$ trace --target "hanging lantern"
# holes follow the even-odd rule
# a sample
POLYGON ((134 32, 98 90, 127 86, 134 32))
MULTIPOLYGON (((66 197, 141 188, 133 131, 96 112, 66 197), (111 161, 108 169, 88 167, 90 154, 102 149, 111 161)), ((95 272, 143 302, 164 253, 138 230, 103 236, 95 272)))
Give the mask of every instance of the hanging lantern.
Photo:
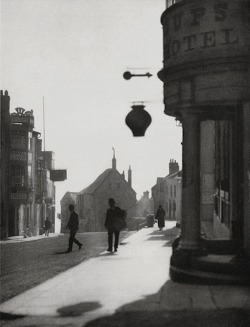
POLYGON ((131 110, 126 117, 125 121, 127 125, 131 130, 133 134, 133 136, 144 136, 146 130, 150 124, 152 120, 150 114, 145 110, 144 109, 145 105, 133 105, 131 110))

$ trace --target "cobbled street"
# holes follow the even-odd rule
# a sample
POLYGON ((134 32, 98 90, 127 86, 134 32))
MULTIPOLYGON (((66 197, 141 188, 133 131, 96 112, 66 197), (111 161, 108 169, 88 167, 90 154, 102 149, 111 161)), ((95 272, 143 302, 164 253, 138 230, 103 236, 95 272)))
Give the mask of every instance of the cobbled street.
MULTIPOLYGON (((1 275, 0 279, 1 287, 1 296, 0 303, 4 302, 9 299, 45 281, 70 268, 82 262, 98 255, 107 249, 107 232, 98 232, 94 233, 78 233, 76 237, 83 245, 81 250, 74 244, 72 253, 65 253, 68 247, 68 242, 69 234, 61 234, 57 236, 52 236, 47 237, 43 236, 34 240, 31 238, 24 241, 8 242, 1 242, 0 246, 1 260, 1 275)), ((132 234, 134 232, 122 232, 120 235, 120 242, 132 234)))
POLYGON ((51 236, 47 238, 41 237, 35 240, 31 238, 14 243, 1 241, 2 263, 1 283, 2 295, 0 307, 1 319, 1 327, 53 327, 57 326, 74 327, 141 327, 161 327, 165 326, 174 327, 248 327, 250 320, 249 312, 250 304, 250 288, 243 286, 217 285, 201 285, 178 283, 173 282, 169 277, 169 266, 172 249, 172 243, 178 233, 172 222, 168 222, 166 227, 162 232, 155 226, 151 228, 144 228, 137 232, 122 232, 118 253, 107 253, 107 233, 89 233, 77 234, 77 239, 83 243, 81 251, 75 246, 72 252, 67 255, 68 235, 51 236))

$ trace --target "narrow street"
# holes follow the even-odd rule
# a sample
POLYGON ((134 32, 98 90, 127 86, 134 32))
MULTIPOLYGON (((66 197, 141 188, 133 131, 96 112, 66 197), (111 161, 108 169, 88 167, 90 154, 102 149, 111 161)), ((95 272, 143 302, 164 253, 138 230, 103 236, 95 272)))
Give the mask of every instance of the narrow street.
MULTIPOLYGON (((98 255, 107 249, 107 232, 100 232, 98 233, 83 233, 76 236, 83 245, 80 252, 75 244, 73 248, 73 252, 69 254, 65 253, 68 247, 68 242, 69 234, 50 235, 49 237, 42 236, 35 238, 30 238, 24 239, 16 238, 16 241, 1 241, 0 245, 1 261, 1 275, 0 279, 1 285, 1 292, 0 303, 1 303, 43 282, 72 267, 82 262, 98 255)), ((120 235, 120 241, 132 234, 134 232, 122 232, 120 235)))
MULTIPOLYGON (((30 275, 35 281, 38 275, 37 285, 0 305, 1 319, 1 326, 16 327, 32 327, 59 326, 90 327, 111 326, 115 327, 140 326, 149 327, 153 326, 228 327, 248 327, 250 320, 250 287, 223 285, 199 285, 175 283, 169 279, 169 271, 170 257, 172 252, 171 245, 178 232, 174 226, 174 222, 167 222, 164 230, 160 232, 156 225, 151 228, 144 228, 137 232, 123 233, 122 240, 117 253, 106 253, 106 233, 90 234, 81 234, 78 238, 85 243, 83 253, 77 249, 69 254, 62 254, 68 241, 66 236, 54 237, 37 241, 6 245, 2 247, 22 248, 35 253, 34 248, 38 248, 39 258, 32 263, 26 258, 26 265, 23 261, 17 269, 13 269, 13 264, 8 265, 13 272, 3 276, 1 280, 7 280, 9 275, 9 285, 17 277, 21 280, 20 275, 30 275), (47 269, 55 278, 49 277, 45 278, 47 269), (42 259, 49 259, 42 269, 42 259), (42 283, 41 275, 47 280, 42 283), (26 268, 28 261, 30 268, 26 268)), ((16 252, 13 259, 19 261, 16 256, 21 255, 16 252)), ((5 249, 5 256, 12 254, 5 249)))

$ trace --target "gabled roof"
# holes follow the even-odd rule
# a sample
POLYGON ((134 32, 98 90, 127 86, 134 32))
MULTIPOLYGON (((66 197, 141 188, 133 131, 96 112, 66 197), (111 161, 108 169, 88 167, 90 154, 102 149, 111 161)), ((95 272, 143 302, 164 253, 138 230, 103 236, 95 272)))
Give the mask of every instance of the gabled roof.
POLYGON ((169 178, 182 177, 182 170, 177 172, 176 172, 170 175, 170 174, 165 177, 165 178, 169 178))
MULTIPOLYGON (((96 180, 91 184, 78 193, 79 195, 84 194, 93 194, 98 188, 108 177, 112 172, 115 172, 120 178, 122 180, 128 184, 128 183, 116 169, 108 168, 110 169, 106 169, 102 174, 98 176, 96 180)), ((132 192, 136 193, 133 189, 133 188, 128 185, 132 192)))
POLYGON ((78 193, 80 194, 85 194, 87 193, 92 194, 104 181, 111 173, 114 170, 110 168, 106 170, 100 175, 99 175, 95 181, 87 187, 83 189, 83 190, 78 193))
POLYGON ((157 179, 156 183, 152 188, 151 186, 151 190, 157 187, 157 186, 160 182, 165 180, 166 177, 157 177, 157 179))
POLYGON ((78 192, 69 192, 69 191, 65 193, 60 202, 63 202, 61 201, 65 199, 64 198, 68 197, 72 199, 75 203, 76 201, 78 192))

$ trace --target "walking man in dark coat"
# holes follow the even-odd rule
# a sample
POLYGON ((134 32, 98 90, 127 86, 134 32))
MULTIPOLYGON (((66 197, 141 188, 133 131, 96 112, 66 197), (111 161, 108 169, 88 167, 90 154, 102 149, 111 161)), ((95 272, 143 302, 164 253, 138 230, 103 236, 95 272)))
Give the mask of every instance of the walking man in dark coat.
POLYGON ((45 232, 45 236, 49 236, 50 228, 51 230, 52 225, 48 217, 47 217, 45 221, 45 227, 44 225, 45 232))
POLYGON ((105 227, 108 231, 108 247, 107 251, 112 252, 113 248, 113 233, 115 237, 114 250, 116 252, 117 252, 119 240, 119 235, 120 231, 119 228, 116 228, 116 224, 118 221, 123 215, 124 210, 119 209, 121 208, 115 206, 115 202, 113 198, 109 198, 109 204, 110 208, 108 209, 107 210, 106 214, 105 227))
POLYGON ((73 243, 73 242, 77 244, 79 248, 79 250, 81 249, 82 245, 75 237, 77 231, 79 226, 78 214, 74 211, 74 205, 70 204, 69 206, 70 216, 68 223, 66 227, 67 228, 69 228, 70 232, 69 242, 68 253, 72 251, 73 243))
POLYGON ((158 226, 160 230, 164 229, 162 228, 165 227, 165 212, 161 205, 160 204, 156 214, 156 218, 158 221, 158 226))

